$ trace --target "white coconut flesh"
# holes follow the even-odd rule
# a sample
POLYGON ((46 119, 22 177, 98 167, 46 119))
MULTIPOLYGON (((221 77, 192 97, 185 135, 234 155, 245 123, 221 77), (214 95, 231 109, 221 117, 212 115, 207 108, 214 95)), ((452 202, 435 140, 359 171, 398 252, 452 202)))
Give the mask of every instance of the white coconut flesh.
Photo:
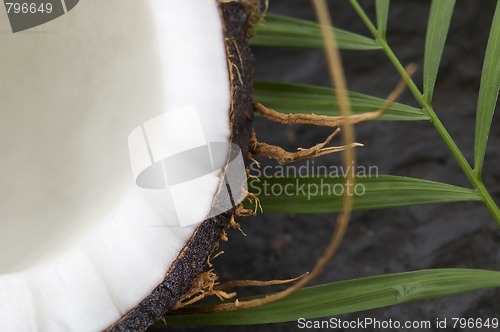
MULTIPOLYGON (((85 0, 65 15, 38 27, 15 34, 11 32, 6 13, 0 9, 0 305, 0 331, 96 331, 106 328, 140 303, 164 278, 169 267, 193 233, 194 227, 164 226, 176 213, 147 190, 138 187, 132 174, 127 137, 137 126, 158 115, 190 105, 196 105, 207 141, 228 142, 230 133, 229 117, 230 99, 228 74, 221 21, 216 1, 198 0, 181 1, 169 0, 85 0)), ((213 185, 201 188, 186 204, 203 215, 208 214, 219 180, 213 174, 213 185)), ((187 121, 180 121, 182 137, 172 137, 166 143, 189 139, 191 126, 187 121)))

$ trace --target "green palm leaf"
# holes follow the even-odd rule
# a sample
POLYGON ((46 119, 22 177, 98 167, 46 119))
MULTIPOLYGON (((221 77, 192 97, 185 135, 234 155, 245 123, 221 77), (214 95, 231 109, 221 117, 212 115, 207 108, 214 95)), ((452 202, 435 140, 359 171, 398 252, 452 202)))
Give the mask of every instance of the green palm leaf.
POLYGON ((499 92, 500 84, 500 0, 497 4, 492 24, 483 65, 477 108, 475 138, 474 170, 477 177, 481 177, 486 147, 499 92))
MULTIPOLYGON (((342 202, 341 197, 344 191, 351 192, 354 196, 354 210, 379 209, 424 204, 481 200, 480 196, 473 190, 443 183, 413 178, 386 175, 375 177, 357 177, 355 186, 344 186, 344 177, 262 177, 258 180, 253 179, 249 181, 249 191, 257 195, 265 212, 304 213, 331 213, 340 211, 342 202)), ((300 172, 301 167, 288 169, 300 172)), ((317 172, 324 171, 317 168, 317 172)))
POLYGON ((376 0, 376 9, 377 25, 377 29, 381 37, 385 40, 386 38, 387 23, 388 17, 389 8, 390 4, 390 0, 376 0))
POLYGON ((439 1, 433 1, 431 6, 426 37, 424 61, 424 70, 423 91, 424 97, 429 104, 431 103, 433 93, 439 67, 452 16, 455 3, 455 0, 441 0, 439 1))
MULTIPOLYGON (((322 48, 323 44, 322 37, 319 25, 315 22, 272 14, 267 14, 264 23, 256 28, 254 37, 250 41, 250 45, 259 46, 291 47, 306 48, 322 48)), ((357 34, 334 28, 333 30, 337 38, 337 42, 340 49, 363 50, 367 50, 380 49, 380 45, 373 39, 357 34)))

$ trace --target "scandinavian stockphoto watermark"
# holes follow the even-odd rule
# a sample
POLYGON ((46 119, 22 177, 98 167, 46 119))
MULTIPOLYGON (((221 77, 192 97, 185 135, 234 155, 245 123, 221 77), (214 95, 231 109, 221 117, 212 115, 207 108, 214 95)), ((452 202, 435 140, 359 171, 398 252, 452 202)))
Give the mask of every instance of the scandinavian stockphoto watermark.
POLYGON ((272 166, 268 165, 260 167, 255 163, 250 166, 251 171, 250 174, 258 180, 249 183, 249 191, 258 196, 274 196, 301 197, 308 200, 318 196, 325 197, 331 196, 340 197, 346 194, 352 196, 363 196, 366 192, 366 187, 364 183, 345 181, 345 176, 352 171, 357 179, 368 178, 376 178, 379 174, 377 166, 350 165, 346 167, 338 165, 317 165, 314 160, 308 160, 303 164, 299 166, 291 165, 282 165, 272 166))
POLYGON ((43 24, 53 20, 63 15, 73 9, 78 4, 79 0, 4 0, 4 4, 11 28, 14 33, 26 30, 43 24))
POLYGON ((130 133, 128 140, 129 153, 133 175, 138 188, 148 191, 148 195, 160 195, 164 205, 168 206, 176 213, 176 219, 173 224, 185 226, 199 223, 204 220, 218 215, 234 208, 243 201, 247 193, 246 172, 242 154, 238 145, 226 142, 209 142, 205 135, 205 131, 196 106, 192 105, 186 107, 166 112, 141 124, 130 133), (218 188, 216 198, 208 214, 202 209, 193 208, 193 204, 214 197, 214 188, 218 188))

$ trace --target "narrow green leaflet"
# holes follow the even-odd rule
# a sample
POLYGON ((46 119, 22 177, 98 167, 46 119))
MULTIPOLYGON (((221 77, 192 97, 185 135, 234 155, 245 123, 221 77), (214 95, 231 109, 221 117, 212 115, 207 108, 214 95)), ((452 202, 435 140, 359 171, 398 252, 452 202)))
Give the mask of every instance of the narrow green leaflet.
POLYGON ((376 9, 377 25, 377 29, 381 37, 385 40, 386 38, 386 34, 388 15, 390 3, 390 0, 376 0, 376 9))
MULTIPOLYGON (((284 167, 280 168, 283 172, 274 176, 286 176, 288 171, 288 177, 263 177, 271 170, 264 169, 260 170, 263 176, 258 179, 249 179, 248 186, 249 191, 257 195, 263 208, 264 212, 303 213, 331 213, 340 211, 342 203, 341 197, 344 192, 354 195, 354 210, 360 210, 377 209, 425 204, 481 200, 479 194, 473 190, 443 183, 413 178, 386 175, 375 177, 357 177, 355 185, 344 185, 344 177, 321 177, 317 176, 305 177, 295 177, 294 171, 298 174, 303 171, 300 167, 288 168, 284 167)), ((333 172, 337 173, 337 169, 315 166, 314 171, 330 174, 333 172)), ((372 172, 366 168, 365 174, 374 174, 376 170, 372 172)))
POLYGON ((430 104, 432 99, 435 84, 441 59, 455 4, 455 0, 441 0, 439 1, 432 1, 428 23, 425 46, 424 65, 423 93, 426 101, 430 104))
POLYGON ((475 141, 474 169, 477 176, 481 177, 484 159, 488 137, 497 100, 500 86, 500 0, 497 4, 492 24, 483 65, 478 100, 476 120, 475 141))
POLYGON ((389 306, 409 302, 452 295, 500 286, 500 272, 494 271, 466 269, 435 269, 393 274, 336 282, 319 286, 305 288, 280 301, 258 307, 237 311, 206 314, 196 314, 177 316, 166 316, 166 325, 245 325, 296 321, 300 318, 311 319, 331 316, 389 306))
MULTIPOLYGON (((251 45, 267 46, 286 47, 311 48, 323 48, 323 42, 320 28, 317 23, 310 21, 272 14, 267 14, 264 23, 256 27, 254 36, 250 41, 251 45)), ((333 30, 337 38, 339 49, 366 50, 380 49, 380 45, 373 39, 357 34, 334 28, 333 30)))
MULTIPOLYGON (((271 108, 283 113, 313 113, 319 115, 339 115, 339 111, 338 102, 336 96, 329 87, 325 87, 274 82, 263 82, 261 81, 254 84, 254 99, 267 107, 271 108)), ((398 103, 394 103, 391 107, 379 120, 427 120, 428 116, 424 114, 421 109, 398 103)), ((381 108, 386 100, 355 92, 349 92, 349 96, 353 114, 358 114, 371 111, 375 111, 381 108)))

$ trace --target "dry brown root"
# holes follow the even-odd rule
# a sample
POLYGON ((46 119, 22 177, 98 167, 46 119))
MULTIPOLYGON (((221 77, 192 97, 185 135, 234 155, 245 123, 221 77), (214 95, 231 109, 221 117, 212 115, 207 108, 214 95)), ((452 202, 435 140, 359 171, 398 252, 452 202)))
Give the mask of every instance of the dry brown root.
MULTIPOLYGON (((184 295, 182 299, 175 304, 172 308, 172 314, 180 314, 190 312, 191 308, 182 308, 200 301, 205 298, 212 296, 217 296, 222 301, 234 298, 237 294, 234 292, 227 292, 224 290, 231 288, 254 287, 262 287, 288 284, 296 282, 302 279, 308 275, 307 273, 295 278, 280 280, 271 280, 267 281, 253 280, 236 280, 221 284, 217 283, 218 277, 214 271, 210 270, 199 275, 188 292, 184 295)), ((236 299, 234 303, 241 303, 236 299)))
POLYGON ((225 230, 226 229, 222 229, 219 237, 220 241, 224 242, 228 242, 229 239, 225 230))
MULTIPOLYGON (((374 120, 382 115, 391 107, 395 100, 399 97, 406 87, 406 82, 402 79, 389 95, 380 109, 376 111, 353 115, 347 117, 341 116, 330 116, 310 114, 284 114, 268 108, 259 103, 254 102, 254 110, 262 115, 267 119, 281 124, 290 125, 296 125, 300 124, 330 127, 339 127, 347 122, 354 124, 370 120, 374 120)), ((416 69, 416 65, 409 65, 406 70, 408 76, 412 76, 416 69)))
MULTIPOLYGON (((210 255, 207 259, 207 266, 210 268, 214 267, 213 266, 213 262, 212 264, 211 260, 215 259, 225 253, 223 252, 225 251, 220 251, 213 255, 214 256, 210 255)), ((218 243, 216 248, 214 248, 214 253, 218 248, 218 243)))
MULTIPOLYGON (((261 104, 256 102, 254 104, 254 110, 262 115, 267 119, 271 121, 286 125, 311 125, 329 127, 339 127, 346 123, 355 124, 378 118, 385 113, 404 90, 406 86, 406 82, 402 79, 388 97, 380 110, 346 117, 342 116, 329 116, 310 114, 284 114, 268 108, 261 104)), ((307 149, 299 148, 297 152, 289 152, 278 146, 260 142, 256 138, 254 132, 251 142, 252 153, 275 159, 281 165, 293 162, 298 160, 310 158, 341 151, 358 146, 363 146, 359 143, 353 143, 349 145, 334 147, 325 147, 340 130, 339 128, 333 133, 323 142, 307 149)), ((408 76, 411 76, 417 68, 411 64, 407 69, 408 76)))
POLYGON ((355 147, 364 146, 359 143, 354 143, 349 145, 332 147, 325 147, 340 131, 340 127, 323 142, 309 148, 300 148, 295 152, 289 152, 278 146, 267 144, 258 141, 254 135, 252 138, 251 145, 252 153, 275 159, 280 165, 286 164, 304 159, 312 158, 328 154, 346 150, 347 149, 355 147))
POLYGON ((236 207, 236 209, 234 215, 237 216, 243 216, 241 217, 250 216, 254 216, 256 215, 258 211, 263 212, 261 204, 259 199, 256 195, 249 192, 248 192, 245 200, 247 200, 254 205, 254 207, 250 209, 245 208, 242 203, 236 207))
POLYGON ((375 119, 381 116, 386 111, 385 107, 379 110, 371 112, 367 112, 362 114, 352 115, 348 117, 338 116, 331 116, 311 114, 304 114, 300 113, 290 114, 285 114, 266 107, 258 102, 254 102, 254 110, 262 115, 267 119, 271 121, 286 125, 311 125, 327 127, 340 127, 347 121, 353 124, 375 119))
POLYGON ((239 223, 235 221, 235 219, 234 215, 231 215, 230 222, 229 221, 229 226, 233 228, 233 229, 237 229, 239 232, 245 236, 247 236, 246 235, 242 229, 240 224, 239 223))
POLYGON ((218 277, 212 269, 208 271, 203 273, 198 276, 193 283, 190 289, 172 308, 172 310, 177 310, 186 306, 190 305, 210 296, 217 296, 219 299, 224 300, 230 299, 235 297, 237 293, 228 293, 222 290, 216 290, 215 287, 218 283, 217 281, 218 277))

